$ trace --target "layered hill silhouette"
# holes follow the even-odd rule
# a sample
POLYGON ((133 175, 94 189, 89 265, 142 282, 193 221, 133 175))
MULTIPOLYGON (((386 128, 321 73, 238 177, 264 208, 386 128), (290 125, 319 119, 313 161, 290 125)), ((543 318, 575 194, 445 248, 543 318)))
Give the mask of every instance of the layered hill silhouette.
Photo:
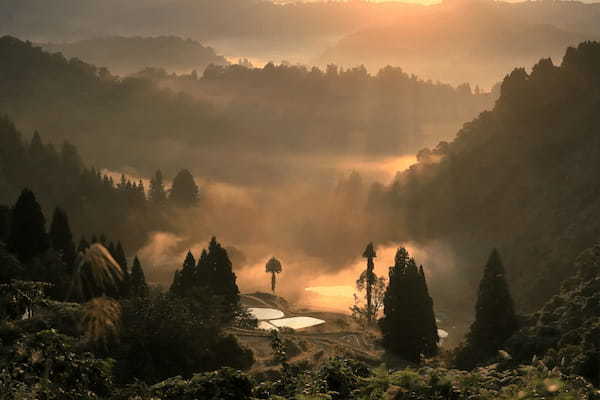
POLYGON ((149 66, 174 71, 186 71, 195 69, 201 72, 210 64, 225 65, 229 62, 222 56, 218 55, 212 47, 206 47, 195 41, 174 36, 144 37, 125 37, 113 36, 65 43, 44 43, 41 47, 50 52, 60 52, 69 58, 78 58, 88 63, 103 67, 107 67, 116 74, 130 74, 149 66))
POLYGON ((461 2, 457 4, 445 4, 424 8, 418 13, 398 17, 395 22, 386 26, 373 26, 347 36, 325 52, 319 60, 323 63, 333 62, 342 65, 365 64, 368 68, 376 69, 386 65, 397 65, 408 71, 418 71, 420 76, 455 83, 468 82, 490 87, 503 78, 505 73, 515 67, 531 65, 540 57, 552 57, 558 60, 567 46, 576 44, 586 39, 600 38, 600 32, 582 23, 583 30, 577 30, 574 21, 581 21, 582 11, 569 15, 570 8, 562 7, 567 13, 561 25, 557 23, 554 13, 546 12, 549 6, 528 6, 522 3, 517 4, 477 2, 461 2), (524 18, 522 12, 530 17, 524 18))
POLYGON ((191 165, 211 178, 248 183, 251 177, 268 177, 284 180, 291 167, 305 174, 319 167, 318 163, 300 165, 290 158, 349 156, 367 154, 389 156, 412 151, 441 138, 431 134, 431 126, 446 125, 456 127, 489 106, 493 100, 490 94, 472 92, 468 87, 455 88, 448 85, 427 83, 396 69, 388 69, 373 77, 363 69, 341 71, 334 67, 327 71, 270 64, 260 69, 249 69, 238 65, 214 67, 200 77, 193 73, 181 78, 190 89, 201 87, 199 96, 163 88, 160 82, 138 77, 117 78, 109 70, 58 54, 52 54, 10 36, 0 40, 0 57, 5 61, 0 66, 0 112, 6 113, 25 133, 38 130, 50 141, 58 143, 67 138, 80 148, 85 158, 96 164, 116 169, 132 165, 150 176, 158 162, 167 173, 175 172, 182 164, 191 165), (134 156, 128 149, 138 148, 134 156))

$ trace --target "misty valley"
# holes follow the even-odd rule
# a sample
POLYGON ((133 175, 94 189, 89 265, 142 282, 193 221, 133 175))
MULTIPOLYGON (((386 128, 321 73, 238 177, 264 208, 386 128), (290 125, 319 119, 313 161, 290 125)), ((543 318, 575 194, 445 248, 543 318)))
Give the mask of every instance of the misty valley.
POLYGON ((600 74, 600 4, 593 1, 391 0, 52 0, 5 0, 0 5, 0 400, 443 400, 600 399, 600 74))

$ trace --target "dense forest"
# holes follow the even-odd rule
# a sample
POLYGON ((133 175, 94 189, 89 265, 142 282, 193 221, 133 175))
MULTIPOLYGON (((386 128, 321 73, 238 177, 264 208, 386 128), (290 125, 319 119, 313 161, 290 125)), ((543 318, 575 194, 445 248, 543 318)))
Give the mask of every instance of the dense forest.
POLYGON ((190 71, 196 69, 202 72, 209 64, 225 65, 229 62, 222 56, 216 54, 214 49, 204 46, 197 42, 190 39, 185 40, 174 36, 148 37, 121 37, 117 36, 83 40, 65 43, 44 43, 40 45, 47 51, 53 53, 60 52, 68 58, 77 58, 91 64, 102 67, 106 67, 116 74, 123 75, 134 73, 149 65, 174 71, 190 71))
POLYGON ((362 68, 342 71, 333 66, 325 72, 317 69, 268 65, 261 69, 250 69, 238 66, 208 68, 203 77, 197 79, 195 74, 184 77, 193 95, 159 88, 149 79, 115 77, 106 70, 74 59, 68 60, 58 54, 50 54, 15 38, 5 37, 0 40, 0 56, 14 61, 0 65, 0 107, 24 132, 43 128, 44 136, 53 142, 72 141, 89 161, 117 171, 131 165, 149 177, 158 161, 166 173, 174 174, 182 162, 193 167, 193 172, 228 181, 247 177, 248 165, 270 177, 280 176, 294 166, 280 160, 267 160, 260 156, 265 149, 280 156, 294 154, 298 158, 323 156, 390 155, 405 154, 444 138, 466 121, 493 104, 493 94, 473 92, 469 86, 454 88, 447 85, 424 82, 397 69, 389 68, 372 77, 362 68), (222 162, 224 155, 236 154, 237 162, 222 162), (127 150, 139 143, 145 144, 134 153, 127 150), (165 153, 165 148, 177 150, 165 153))
POLYGON ((438 239, 451 243, 461 258, 466 277, 473 277, 471 268, 484 254, 486 248, 496 246, 507 255, 508 272, 519 308, 531 311, 558 290, 562 281, 572 275, 572 270, 565 266, 582 250, 594 244, 598 236, 598 182, 594 174, 600 162, 595 128, 599 123, 596 111, 600 81, 598 75, 600 47, 597 42, 586 42, 567 50, 562 64, 555 66, 550 59, 540 60, 528 74, 524 69, 515 69, 502 83, 501 96, 493 110, 482 114, 463 128, 452 142, 443 142, 433 149, 425 149, 419 153, 417 164, 398 176, 395 182, 381 195, 389 213, 385 218, 392 218, 397 222, 386 235, 425 241, 438 239))
MULTIPOLYGON (((3 116, 0 120, 0 204, 8 206, 15 202, 23 188, 29 188, 36 192, 47 216, 57 207, 68 210, 72 218, 72 229, 79 236, 91 237, 104 234, 121 241, 129 248, 137 249, 146 241, 149 231, 174 229, 168 221, 179 210, 199 204, 199 190, 189 171, 182 170, 174 177, 172 186, 167 190, 161 171, 156 172, 147 188, 142 181, 134 181, 124 175, 116 182, 111 177, 84 163, 76 147, 67 141, 57 148, 52 143, 44 143, 39 133, 35 132, 31 140, 25 140, 12 122, 3 116)), ((4 206, 4 215, 8 208, 4 206)))

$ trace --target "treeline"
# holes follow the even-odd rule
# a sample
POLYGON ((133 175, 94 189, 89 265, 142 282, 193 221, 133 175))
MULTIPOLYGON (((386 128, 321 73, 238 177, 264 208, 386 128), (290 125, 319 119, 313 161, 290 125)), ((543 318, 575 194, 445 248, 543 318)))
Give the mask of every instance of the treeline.
POLYGON ((485 93, 466 84, 455 87, 442 83, 423 80, 396 67, 387 67, 372 75, 363 67, 346 68, 330 65, 324 69, 282 63, 278 65, 271 62, 259 69, 240 65, 210 65, 200 77, 195 73, 178 75, 151 68, 140 72, 137 76, 147 78, 178 91, 189 93, 203 99, 211 99, 215 104, 226 103, 225 113, 246 120, 253 112, 261 116, 260 126, 253 119, 251 127, 275 132, 287 130, 286 138, 271 137, 271 146, 291 145, 299 149, 312 149, 319 152, 352 153, 360 151, 369 154, 386 154, 409 151, 430 140, 430 134, 439 139, 460 127, 462 122, 475 117, 479 112, 492 106, 496 96, 492 93, 485 93), (321 136, 314 133, 327 131, 328 140, 324 143, 321 136), (364 141, 361 147, 356 135, 364 141))
POLYGON ((189 171, 181 170, 173 179, 171 187, 167 188, 161 172, 156 171, 147 189, 141 180, 135 182, 123 175, 117 183, 113 178, 93 168, 86 167, 82 160, 76 147, 66 141, 58 149, 50 143, 45 143, 36 131, 30 141, 26 141, 8 118, 0 116, 0 206, 0 232, 7 230, 10 207, 14 203, 23 188, 29 188, 35 193, 46 215, 50 215, 56 207, 69 211, 73 230, 78 237, 104 234, 113 238, 120 238, 126 247, 136 249, 143 245, 149 231, 172 228, 169 224, 169 211, 198 205, 200 200, 199 189, 189 171))
POLYGON ((493 95, 472 92, 468 87, 453 88, 447 85, 427 83, 394 68, 383 69, 376 77, 359 68, 343 71, 333 66, 326 71, 269 64, 260 70, 238 66, 209 68, 203 78, 182 77, 187 88, 200 98, 179 91, 185 87, 176 87, 177 92, 158 88, 171 83, 157 84, 141 77, 116 78, 105 69, 44 51, 12 37, 2 37, 0 41, 0 57, 11 62, 0 65, 0 109, 15 121, 19 127, 28 131, 43 127, 45 136, 58 143, 68 139, 77 145, 89 162, 117 170, 126 165, 133 165, 146 175, 150 175, 158 163, 167 174, 174 174, 181 163, 192 165, 212 177, 240 181, 250 168, 261 172, 260 176, 278 176, 286 165, 274 157, 328 155, 347 156, 370 154, 389 155, 405 154, 431 142, 433 133, 441 131, 449 133, 493 103, 493 95), (270 158, 264 158, 265 149, 269 149, 270 158))
POLYGON ((45 43, 41 46, 46 50, 54 53, 59 52, 70 58, 74 57, 94 65, 107 67, 118 74, 127 74, 136 72, 150 65, 171 70, 186 70, 195 69, 202 70, 210 64, 228 64, 227 60, 222 56, 217 55, 213 49, 202 45, 194 40, 171 36, 141 37, 108 36, 106 37, 84 40, 68 43, 45 43))
POLYGON ((71 228, 66 210, 56 207, 49 225, 34 192, 24 188, 15 204, 5 216, 6 223, 0 234, 0 249, 4 263, 0 275, 0 283, 9 283, 14 280, 44 282, 50 284, 47 294, 56 300, 69 301, 83 301, 105 294, 115 298, 126 298, 132 296, 147 296, 148 288, 140 261, 136 256, 130 264, 121 242, 109 241, 104 234, 99 236, 93 235, 90 242, 83 236, 77 244, 71 228), (74 282, 79 268, 89 260, 84 255, 96 244, 102 245, 119 266, 122 283, 111 290, 101 287, 87 287, 81 292, 74 291, 74 282))
MULTIPOLYGON (((452 142, 439 144, 435 149, 426 149, 419 153, 418 163, 400 175, 392 185, 383 191, 374 191, 371 200, 373 214, 383 211, 385 218, 396 221, 384 235, 399 240, 428 241, 436 238, 450 244, 459 258, 463 276, 476 276, 474 267, 483 255, 481 249, 497 246, 508 257, 509 273, 518 309, 533 310, 558 290, 561 282, 573 273, 570 268, 565 268, 566 262, 596 241, 600 230, 599 182, 591 172, 600 168, 600 139, 596 132, 600 122, 597 110, 600 87, 600 43, 584 42, 577 47, 568 49, 561 65, 554 65, 550 59, 540 60, 528 74, 524 69, 517 69, 507 76, 502 84, 500 97, 494 109, 467 123, 452 142)), ((471 279, 470 286, 475 287, 476 283, 471 279)))

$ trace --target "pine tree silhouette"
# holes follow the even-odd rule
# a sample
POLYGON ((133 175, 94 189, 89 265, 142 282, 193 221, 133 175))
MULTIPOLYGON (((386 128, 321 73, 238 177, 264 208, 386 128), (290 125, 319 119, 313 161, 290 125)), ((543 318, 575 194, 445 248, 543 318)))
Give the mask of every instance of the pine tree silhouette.
POLYGON ((39 256, 49 248, 49 240, 45 228, 46 222, 41 207, 32 191, 28 189, 24 189, 18 199, 13 210, 10 227, 10 234, 7 241, 8 247, 11 252, 15 253, 20 261, 24 263, 30 262, 34 257, 39 256))

